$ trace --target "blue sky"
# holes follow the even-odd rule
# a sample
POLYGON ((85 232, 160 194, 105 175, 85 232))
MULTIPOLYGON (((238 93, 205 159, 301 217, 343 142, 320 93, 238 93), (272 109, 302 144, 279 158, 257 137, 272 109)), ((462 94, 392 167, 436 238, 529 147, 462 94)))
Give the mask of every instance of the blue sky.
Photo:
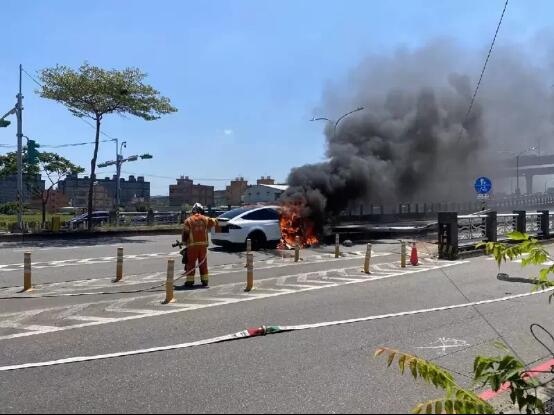
MULTIPOLYGON (((152 194, 168 194, 168 185, 182 174, 223 189, 227 179, 242 175, 250 181, 267 174, 283 182, 292 167, 323 160, 325 151, 324 125, 307 121, 314 115, 333 117, 338 114, 321 114, 322 95, 326 85, 346 79, 351 70, 370 54, 388 54, 400 47, 415 48, 437 37, 448 37, 482 54, 492 38, 505 0, 469 1, 284 0, 274 1, 246 0, 162 1, 158 2, 133 0, 81 2, 70 1, 2 0, 0 37, 3 41, 0 63, 0 112, 6 112, 14 103, 20 62, 33 76, 40 69, 57 63, 77 67, 84 61, 107 68, 139 67, 149 75, 147 81, 171 99, 180 111, 153 122, 116 116, 106 117, 104 131, 128 142, 127 155, 150 152, 155 159, 126 164, 123 171, 145 175, 152 184, 152 194)), ((24 76, 24 134, 44 144, 63 144, 93 140, 94 130, 70 114, 62 105, 39 98, 34 92, 36 85, 24 76)), ((554 1, 511 0, 498 42, 525 40, 552 26, 554 1)), ((58 151, 89 170, 92 145, 58 151)), ((15 144, 15 126, 0 130, 0 144, 15 144)), ((98 161, 113 160, 115 145, 103 142, 98 161)), ((112 171, 104 168, 98 176, 110 176, 112 171)), ((482 69, 476 66, 474 78, 482 69)))

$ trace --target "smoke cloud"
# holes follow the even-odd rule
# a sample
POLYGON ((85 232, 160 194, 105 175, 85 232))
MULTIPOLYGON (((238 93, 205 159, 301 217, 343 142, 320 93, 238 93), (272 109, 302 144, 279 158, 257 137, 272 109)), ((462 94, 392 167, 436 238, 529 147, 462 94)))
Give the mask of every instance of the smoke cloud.
POLYGON ((495 191, 502 191, 508 181, 498 169, 498 161, 509 157, 508 151, 519 152, 531 145, 540 145, 543 154, 552 150, 548 138, 552 133, 552 89, 554 54, 546 45, 539 54, 540 44, 552 44, 544 38, 533 41, 533 57, 522 52, 526 45, 496 47, 470 115, 466 116, 486 51, 467 50, 450 40, 436 40, 416 50, 400 49, 389 56, 370 56, 354 69, 346 80, 328 86, 324 92, 322 106, 316 112, 316 116, 338 117, 360 106, 366 108, 343 119, 335 131, 333 122, 325 127, 327 162, 293 168, 288 178, 290 187, 283 197, 284 201, 301 201, 305 206, 304 214, 320 223, 327 216, 336 214, 345 209, 371 203, 389 205, 400 202, 465 201, 474 199, 473 182, 477 176, 490 175, 495 178, 495 191))

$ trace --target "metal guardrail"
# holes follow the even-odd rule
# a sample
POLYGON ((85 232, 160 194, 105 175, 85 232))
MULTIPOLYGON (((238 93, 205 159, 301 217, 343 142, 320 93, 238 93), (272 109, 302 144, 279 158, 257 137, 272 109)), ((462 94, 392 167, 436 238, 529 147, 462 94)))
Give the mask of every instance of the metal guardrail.
POLYGON ((517 220, 518 214, 497 214, 497 236, 505 238, 508 234, 517 230, 517 220))
POLYGON ((440 212, 438 216, 438 235, 439 257, 443 259, 455 259, 460 248, 475 246, 478 241, 495 242, 501 240, 508 240, 507 235, 514 231, 525 233, 541 239, 550 238, 551 230, 554 230, 554 215, 547 210, 540 210, 535 212, 517 211, 506 214, 498 214, 494 211, 490 211, 468 215, 460 215, 456 212, 440 212))
POLYGON ((462 215, 458 217, 458 239, 466 241, 478 240, 482 240, 485 235, 485 221, 487 217, 486 215, 462 215))
POLYGON ((535 235, 539 233, 541 229, 541 218, 543 214, 542 212, 527 212, 526 215, 526 231, 527 233, 535 235))

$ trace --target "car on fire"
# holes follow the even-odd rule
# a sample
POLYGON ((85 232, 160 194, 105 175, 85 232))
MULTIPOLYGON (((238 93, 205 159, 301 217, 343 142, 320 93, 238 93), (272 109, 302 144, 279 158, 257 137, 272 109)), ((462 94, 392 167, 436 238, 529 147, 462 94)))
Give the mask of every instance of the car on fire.
POLYGON ((212 229, 211 234, 211 240, 213 244, 226 247, 239 246, 245 246, 247 239, 251 239, 252 249, 255 250, 266 247, 276 247, 281 239, 281 233, 279 221, 280 217, 280 206, 258 206, 256 207, 243 207, 234 209, 224 213, 217 217, 220 227, 219 233, 212 229))

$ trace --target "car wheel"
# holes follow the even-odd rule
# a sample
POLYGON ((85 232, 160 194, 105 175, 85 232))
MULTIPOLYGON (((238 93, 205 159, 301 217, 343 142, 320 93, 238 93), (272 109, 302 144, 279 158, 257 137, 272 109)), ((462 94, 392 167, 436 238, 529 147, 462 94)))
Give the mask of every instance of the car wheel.
POLYGON ((265 247, 267 241, 266 237, 264 233, 260 231, 255 231, 248 235, 248 238, 251 239, 252 250, 256 251, 260 249, 261 248, 265 247))

